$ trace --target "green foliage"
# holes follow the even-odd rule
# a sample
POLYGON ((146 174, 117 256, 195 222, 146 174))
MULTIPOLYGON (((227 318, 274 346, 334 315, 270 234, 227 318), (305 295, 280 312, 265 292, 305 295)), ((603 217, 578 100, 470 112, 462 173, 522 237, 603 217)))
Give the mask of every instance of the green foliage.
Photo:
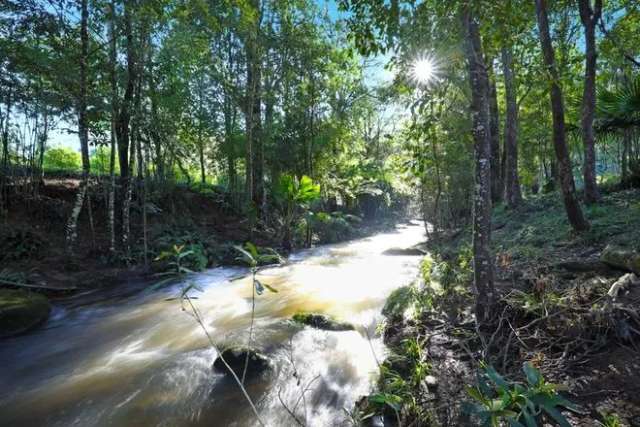
POLYGON ((615 414, 602 414, 602 421, 598 421, 598 425, 602 427, 623 427, 623 424, 619 417, 615 414))
POLYGON ((310 225, 312 230, 318 237, 319 243, 333 243, 346 240, 353 236, 355 231, 345 215, 340 212, 334 212, 330 214, 324 212, 310 213, 305 218, 310 225))
POLYGON ((507 382, 492 366, 484 366, 482 370, 478 375, 478 385, 474 387, 468 387, 467 392, 476 402, 469 405, 469 411, 478 418, 481 426, 499 427, 504 421, 513 427, 537 427, 542 425, 543 419, 551 420, 562 427, 570 427, 569 421, 561 414, 560 409, 565 408, 573 409, 573 404, 560 396, 558 392, 562 387, 545 381, 539 371, 529 363, 525 362, 522 367, 526 378, 526 384, 507 382))
POLYGON ((81 160, 80 153, 68 147, 56 147, 46 150, 44 157, 44 169, 48 172, 60 172, 64 171, 73 172, 77 172, 81 170, 81 160))

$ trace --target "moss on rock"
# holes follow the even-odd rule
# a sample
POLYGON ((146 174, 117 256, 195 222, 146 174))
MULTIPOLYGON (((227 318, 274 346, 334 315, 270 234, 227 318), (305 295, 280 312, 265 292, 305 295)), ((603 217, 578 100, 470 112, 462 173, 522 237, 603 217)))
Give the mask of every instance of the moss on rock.
POLYGON ((355 328, 352 324, 338 321, 326 315, 313 313, 297 313, 291 318, 294 322, 313 327, 319 329, 333 331, 338 331, 355 330, 355 328))
POLYGON ((601 254, 601 261, 614 267, 631 271, 637 274, 640 274, 640 253, 631 249, 619 246, 608 245, 601 254))
POLYGON ((47 298, 43 295, 22 290, 4 289, 0 289, 0 337, 11 336, 25 332, 37 326, 42 323, 48 318, 51 308, 47 298))

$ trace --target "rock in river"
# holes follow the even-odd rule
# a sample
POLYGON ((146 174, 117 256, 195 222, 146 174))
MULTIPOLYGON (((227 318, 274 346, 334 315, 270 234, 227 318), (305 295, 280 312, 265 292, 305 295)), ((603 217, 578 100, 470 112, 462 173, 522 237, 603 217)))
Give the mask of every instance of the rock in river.
POLYGON ((293 316, 292 320, 297 323, 303 324, 318 329, 333 331, 340 331, 355 330, 355 328, 352 324, 338 321, 322 314, 308 313, 298 313, 293 316))
POLYGON ((47 298, 43 295, 23 290, 7 289, 0 289, 0 337, 11 336, 25 332, 41 324, 48 318, 51 308, 47 298))
POLYGON ((247 378, 253 378, 260 375, 266 370, 270 369, 271 365, 268 357, 254 349, 242 347, 229 348, 224 350, 221 355, 216 358, 213 365, 213 369, 221 373, 230 374, 222 359, 223 358, 231 368, 235 372, 237 376, 241 378, 243 373, 248 354, 247 374, 247 378))

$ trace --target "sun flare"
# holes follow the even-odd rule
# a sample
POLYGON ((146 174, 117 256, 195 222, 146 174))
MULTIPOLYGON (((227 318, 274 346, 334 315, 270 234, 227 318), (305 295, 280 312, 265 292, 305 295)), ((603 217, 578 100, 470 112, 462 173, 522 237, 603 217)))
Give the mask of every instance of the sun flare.
POLYGON ((432 81, 436 76, 436 66, 434 60, 430 57, 424 57, 416 59, 412 64, 411 69, 411 75, 414 80, 419 83, 428 83, 432 81))

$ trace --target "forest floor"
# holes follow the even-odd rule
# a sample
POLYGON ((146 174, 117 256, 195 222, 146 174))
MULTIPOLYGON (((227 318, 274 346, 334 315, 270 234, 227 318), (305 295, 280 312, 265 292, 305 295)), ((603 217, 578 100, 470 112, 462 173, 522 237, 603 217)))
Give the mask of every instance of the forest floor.
MULTIPOLYGON (((143 255, 143 233, 141 209, 136 201, 132 203, 131 226, 131 253, 125 256, 121 250, 115 255, 109 252, 106 185, 94 185, 89 193, 91 197, 91 209, 83 209, 78 222, 78 240, 71 255, 66 251, 65 230, 79 181, 74 179, 46 179, 36 196, 18 192, 12 197, 8 216, 0 228, 0 281, 9 286, 12 281, 29 285, 51 297, 66 296, 88 291, 134 292, 156 281, 154 274, 166 267, 166 263, 154 261, 154 257, 163 251, 171 251, 174 245, 186 245, 196 253, 187 260, 195 270, 239 263, 233 246, 249 241, 261 247, 278 247, 280 243, 275 230, 263 227, 255 231, 247 219, 232 208, 227 194, 211 186, 197 188, 181 185, 149 191, 147 206, 148 261, 145 267, 143 255)), ((351 234, 337 237, 343 240, 371 233, 389 226, 390 222, 382 221, 362 222, 351 229, 351 234)))
MULTIPOLYGON (((488 328, 477 330, 472 316, 473 308, 470 232, 463 229, 427 243, 430 254, 423 262, 421 278, 416 284, 392 294, 383 313, 387 316, 384 338, 392 353, 382 366, 379 384, 380 393, 360 403, 365 412, 382 411, 389 420, 403 419, 402 425, 478 425, 478 407, 470 411, 472 400, 468 387, 478 385, 478 375, 491 365, 512 387, 516 384, 526 385, 523 363, 528 362, 540 371, 546 381, 559 385, 559 393, 577 406, 571 411, 563 411, 564 416, 574 426, 640 426, 640 255, 640 190, 606 191, 600 203, 584 208, 592 229, 579 235, 571 231, 557 193, 531 197, 515 210, 508 210, 501 206, 494 208, 492 242, 496 263, 496 286, 498 302, 494 310, 495 323, 488 328), (616 293, 611 289, 616 282, 623 285, 616 293)), ((492 391, 484 390, 489 398, 504 397, 494 382, 492 391)))

